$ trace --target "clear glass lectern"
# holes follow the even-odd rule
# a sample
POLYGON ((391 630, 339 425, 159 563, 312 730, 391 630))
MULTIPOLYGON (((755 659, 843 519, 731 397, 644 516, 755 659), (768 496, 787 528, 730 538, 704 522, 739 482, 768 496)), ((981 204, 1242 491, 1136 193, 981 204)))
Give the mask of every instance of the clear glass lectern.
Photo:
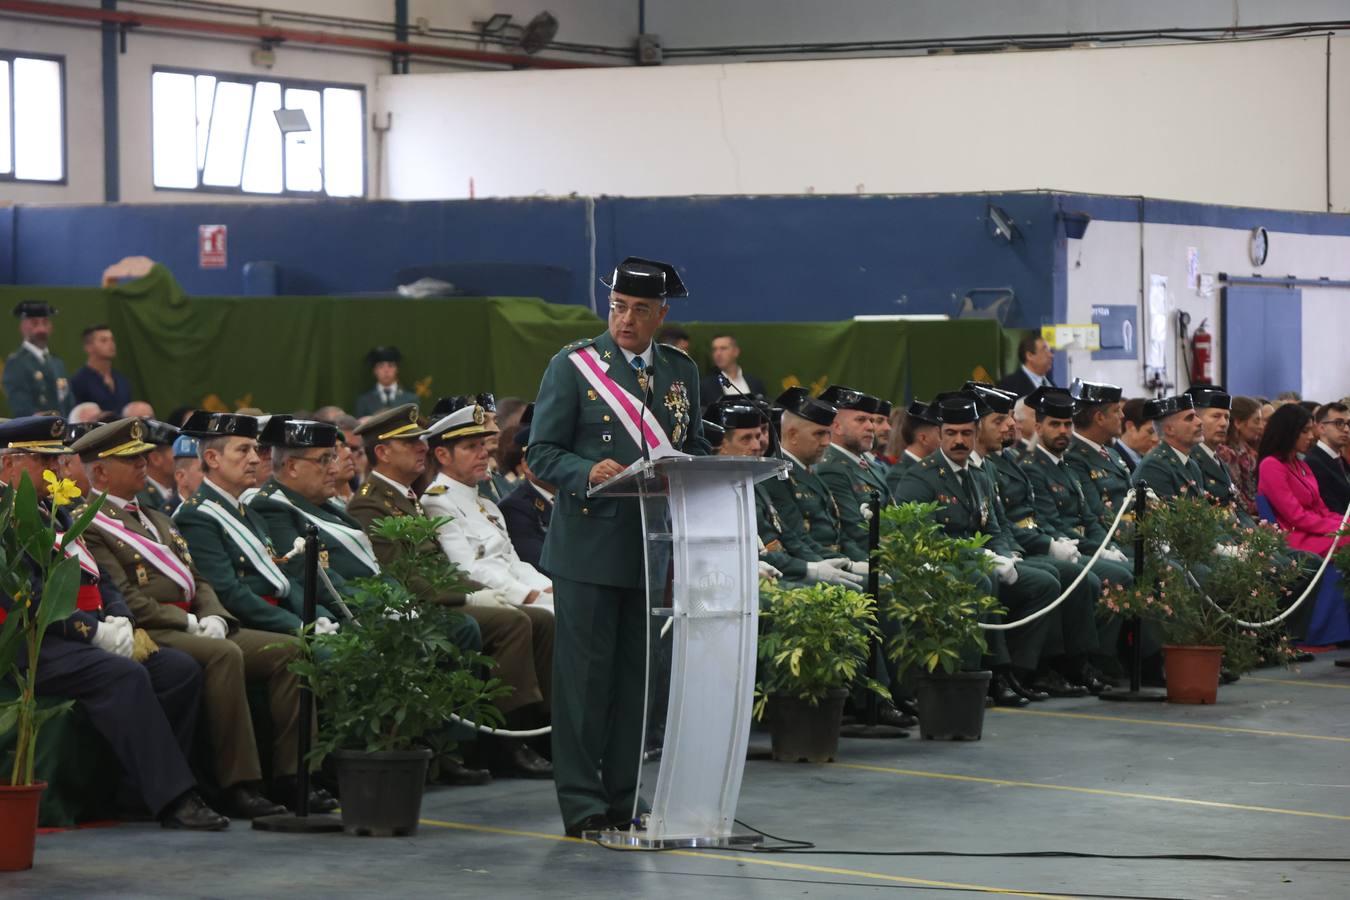
MULTIPOLYGON (((672 648, 669 698, 659 772, 646 829, 606 830, 585 835, 606 844, 636 848, 713 847, 755 843, 759 836, 736 833, 734 821, 746 755, 753 703, 758 622, 758 536, 753 486, 759 481, 786 473, 782 460, 724 456, 702 457, 671 456, 637 463, 589 492, 591 496, 636 497, 640 499, 646 551, 647 599, 653 615, 667 621, 672 648)), ((651 641, 662 639, 649 627, 648 672, 652 671, 651 641)))

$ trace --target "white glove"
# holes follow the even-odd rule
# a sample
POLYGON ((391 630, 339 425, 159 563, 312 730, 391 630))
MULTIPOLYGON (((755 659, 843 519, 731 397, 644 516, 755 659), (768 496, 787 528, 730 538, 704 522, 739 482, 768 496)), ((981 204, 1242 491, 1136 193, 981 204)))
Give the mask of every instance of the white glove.
POLYGON ((860 511, 862 516, 865 521, 870 521, 873 516, 872 508, 870 503, 865 503, 860 506, 860 511))
POLYGON ((758 560, 758 575, 760 579, 775 580, 782 576, 782 572, 773 566, 762 560, 758 560))
POLYGON ((1001 583, 1010 586, 1016 583, 1018 579, 1018 573, 1015 567, 1015 560, 1009 557, 1005 557, 986 549, 985 553, 994 560, 995 568, 995 573, 1001 583))
POLYGON ((807 563, 807 578, 814 582, 840 585, 852 588, 862 587, 862 580, 844 568, 838 568, 828 564, 835 560, 827 560, 807 563))
POLYGON ((133 651, 133 630, 130 620, 124 617, 110 617, 99 623, 91 642, 95 647, 118 656, 130 658, 133 651))
POLYGON ((468 594, 466 598, 466 604, 474 606, 514 606, 504 591, 489 588, 485 588, 468 594))
POLYGON ((1239 545, 1220 544, 1215 546, 1215 554, 1221 557, 1228 558, 1244 558, 1243 550, 1239 545))
POLYGON ((190 612, 186 614, 187 623, 186 621, 185 631, 191 635, 198 635, 200 630, 198 619, 195 615, 190 612))
POLYGON ((326 617, 318 617, 314 623, 314 633, 322 635, 327 634, 336 634, 339 630, 339 625, 326 617))
POLYGON ((419 618, 418 612, 416 608, 409 608, 406 613, 395 610, 386 610, 384 614, 385 618, 395 621, 408 620, 413 620, 419 618))
POLYGON ((1101 557, 1109 561, 1119 563, 1124 563, 1128 562, 1128 558, 1123 552, 1116 548, 1108 547, 1102 551, 1101 557))
POLYGON ((869 573, 869 563, 866 561, 850 561, 847 570, 851 573, 865 579, 869 573))
POLYGON ((1156 503, 1162 503, 1161 498, 1154 491, 1151 487, 1146 489, 1146 497, 1149 502, 1156 503))
POLYGON ((1066 538, 1053 538, 1049 547, 1048 554, 1052 559, 1073 563, 1078 561, 1080 555, 1075 542, 1066 538))
POLYGON ((215 639, 225 639, 228 634, 228 625, 222 617, 214 615, 201 617, 198 621, 196 634, 200 636, 215 639))

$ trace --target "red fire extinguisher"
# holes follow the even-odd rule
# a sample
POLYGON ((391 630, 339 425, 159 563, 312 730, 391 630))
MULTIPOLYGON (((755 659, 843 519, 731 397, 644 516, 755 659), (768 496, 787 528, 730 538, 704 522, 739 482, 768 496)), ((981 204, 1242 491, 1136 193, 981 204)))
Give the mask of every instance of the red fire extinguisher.
POLYGON ((1213 362, 1213 336, 1204 328, 1207 320, 1203 320, 1194 332, 1191 342, 1192 361, 1190 375, 1190 379, 1193 384, 1213 384, 1212 366, 1213 362))

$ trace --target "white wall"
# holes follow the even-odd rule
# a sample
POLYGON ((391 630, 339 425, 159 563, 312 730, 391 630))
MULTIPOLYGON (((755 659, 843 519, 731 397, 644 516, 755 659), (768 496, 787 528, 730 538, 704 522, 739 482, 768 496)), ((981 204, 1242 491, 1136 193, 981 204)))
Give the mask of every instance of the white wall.
MULTIPOLYGON (((1155 274, 1167 276, 1172 305, 1191 314, 1191 330, 1207 319, 1207 328, 1215 337, 1215 374, 1222 374, 1218 273, 1350 280, 1350 237, 1318 236, 1270 232, 1268 257, 1264 266, 1255 270, 1249 258, 1249 230, 1240 229, 1144 223, 1143 230, 1143 279, 1155 274), (1216 276, 1214 295, 1205 298, 1186 285, 1187 251, 1191 247, 1198 249, 1200 272, 1216 276)), ((1093 305, 1131 305, 1139 308, 1140 335, 1145 321, 1140 282, 1140 225, 1136 222, 1117 222, 1093 220, 1081 241, 1069 241, 1067 259, 1068 323, 1089 323, 1093 305)), ((1350 291, 1303 288, 1303 396, 1323 400, 1350 395, 1350 354, 1346 354, 1346 337, 1350 332, 1350 291)), ((1092 361, 1088 351, 1069 351, 1070 376, 1122 385, 1129 396, 1143 396, 1142 361, 1092 361)), ((1169 324, 1168 378, 1181 389, 1187 386, 1184 365, 1177 366, 1176 324, 1173 318, 1169 324)))
MULTIPOLYGON (((478 196, 594 194, 641 195, 823 193, 914 193, 1045 188, 1304 210, 1326 210, 1326 42, 1320 38, 1279 41, 948 56, 550 72, 471 73, 380 78, 377 107, 395 113, 389 140, 391 196, 405 199, 465 197, 472 177, 478 196)), ((1350 209, 1350 132, 1337 120, 1333 149, 1337 209, 1350 209)), ((1333 107, 1350 104, 1350 63, 1337 68, 1333 107)), ((1335 53, 1350 54, 1350 38, 1337 40, 1335 53)))

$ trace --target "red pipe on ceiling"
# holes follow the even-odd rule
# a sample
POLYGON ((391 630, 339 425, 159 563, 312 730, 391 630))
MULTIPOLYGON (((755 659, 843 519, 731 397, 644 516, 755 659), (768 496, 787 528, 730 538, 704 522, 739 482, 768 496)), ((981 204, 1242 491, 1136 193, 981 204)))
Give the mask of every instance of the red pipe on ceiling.
POLYGON ((603 64, 571 61, 515 54, 454 48, 318 31, 241 24, 184 17, 76 6, 35 0, 0 0, 0 11, 44 18, 81 20, 117 24, 121 26, 247 38, 260 41, 284 42, 479 63, 529 68, 560 69, 599 67, 603 64))

